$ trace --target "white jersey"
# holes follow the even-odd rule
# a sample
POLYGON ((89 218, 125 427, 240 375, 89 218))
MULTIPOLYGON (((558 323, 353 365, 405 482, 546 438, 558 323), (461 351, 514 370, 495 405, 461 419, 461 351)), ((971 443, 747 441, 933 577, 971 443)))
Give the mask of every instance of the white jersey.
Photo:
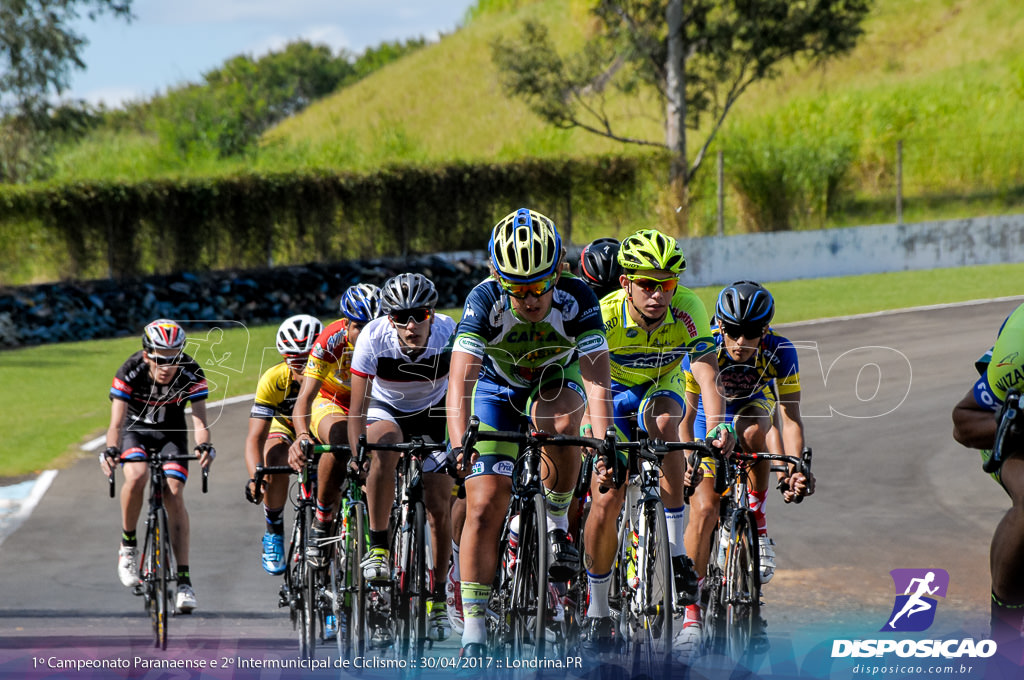
POLYGON ((380 317, 368 323, 359 334, 352 359, 351 370, 353 374, 373 379, 370 396, 407 413, 414 413, 430 407, 442 400, 447 390, 450 361, 449 342, 457 323, 447 315, 435 313, 426 347, 414 360, 404 352, 396 330, 387 317, 380 317))

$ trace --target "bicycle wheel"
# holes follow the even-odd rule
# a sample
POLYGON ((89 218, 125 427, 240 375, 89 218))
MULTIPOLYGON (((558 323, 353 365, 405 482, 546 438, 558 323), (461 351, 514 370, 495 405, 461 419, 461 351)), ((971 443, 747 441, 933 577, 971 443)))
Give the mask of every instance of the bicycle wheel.
POLYGON ((167 644, 168 622, 169 617, 168 606, 171 595, 169 588, 171 557, 166 512, 161 508, 156 513, 152 547, 153 563, 153 574, 152 589, 154 604, 152 612, 156 647, 166 651, 167 644))
POLYGON ((366 614, 367 599, 366 594, 366 586, 362 573, 361 564, 366 552, 366 525, 365 506, 360 502, 355 502, 348 505, 348 522, 345 545, 346 549, 346 580, 348 591, 348 630, 346 652, 350 658, 364 655, 365 649, 367 619, 366 614))
POLYGON ((543 658, 546 641, 545 631, 548 620, 548 561, 546 503, 542 494, 536 494, 521 508, 519 524, 519 542, 511 585, 509 618, 511 629, 511 651, 514 658, 543 658))
MULTIPOLYGON (((305 657, 311 659, 315 657, 315 649, 317 634, 318 609, 317 604, 317 569, 310 565, 304 554, 303 558, 302 591, 301 597, 302 603, 302 621, 304 629, 303 635, 306 641, 305 657)), ((308 547, 309 541, 309 532, 312 526, 313 512, 311 507, 306 507, 304 511, 305 519, 305 543, 308 547)))
POLYGON ((759 626, 760 582, 759 548, 755 520, 752 512, 745 510, 734 514, 730 543, 730 548, 726 566, 726 581, 728 592, 727 605, 725 610, 728 647, 728 654, 736 660, 747 652, 759 626))
POLYGON ((398 596, 400 609, 399 616, 401 622, 399 646, 399 651, 404 657, 412 654, 414 659, 419 659, 423 652, 426 636, 426 602, 429 595, 428 575, 425 553, 426 542, 425 533, 427 528, 423 503, 416 503, 406 509, 406 521, 402 529, 403 536, 400 543, 398 596))
POLYGON ((309 635, 308 615, 305 594, 308 570, 305 556, 308 521, 311 516, 311 508, 299 506, 296 512, 288 557, 289 563, 286 572, 286 598, 293 627, 298 631, 299 652, 300 658, 312 658, 313 642, 309 635))
POLYGON ((640 579, 631 602, 631 618, 634 624, 631 630, 630 649, 634 674, 642 673, 654 677, 661 675, 671 649, 673 617, 671 556, 664 507, 660 500, 647 500, 640 507, 638 517, 637 574, 640 579))
POLYGON ((706 598, 703 625, 703 649, 713 654, 723 655, 726 651, 726 617, 725 613, 727 596, 723 578, 723 570, 718 566, 717 559, 720 547, 720 527, 716 525, 712 534, 708 564, 702 598, 706 598))

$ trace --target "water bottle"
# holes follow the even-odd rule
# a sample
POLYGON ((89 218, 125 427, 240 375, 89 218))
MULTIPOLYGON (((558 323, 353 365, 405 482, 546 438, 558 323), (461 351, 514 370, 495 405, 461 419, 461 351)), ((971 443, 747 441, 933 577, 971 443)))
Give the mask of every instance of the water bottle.
POLYGON ((726 566, 727 548, 731 535, 731 529, 730 522, 724 517, 720 524, 719 535, 719 540, 717 560, 718 568, 724 571, 726 566))
POLYGON ((631 533, 631 540, 627 555, 627 581, 630 587, 634 589, 639 588, 640 581, 637 568, 637 557, 639 540, 637 531, 634 529, 631 533))
POLYGON ((504 561, 505 575, 510 578, 515 565, 519 538, 519 515, 515 515, 510 519, 509 526, 509 531, 508 548, 504 561))

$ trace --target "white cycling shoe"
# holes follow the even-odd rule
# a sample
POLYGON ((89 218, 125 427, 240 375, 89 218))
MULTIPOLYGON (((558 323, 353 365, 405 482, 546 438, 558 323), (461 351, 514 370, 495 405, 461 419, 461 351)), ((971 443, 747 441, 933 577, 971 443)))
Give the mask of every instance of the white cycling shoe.
POLYGON ((191 585, 185 584, 181 584, 177 586, 176 599, 176 609, 179 614, 189 614, 197 608, 197 601, 195 593, 191 585))
POLYGON ((774 541, 765 534, 759 535, 760 580, 762 584, 767 584, 772 578, 776 569, 776 557, 774 549, 774 541))
POLYGON ((133 546, 123 546, 119 546, 117 570, 119 579, 125 587, 132 587, 139 584, 140 580, 139 573, 139 552, 137 547, 133 546))

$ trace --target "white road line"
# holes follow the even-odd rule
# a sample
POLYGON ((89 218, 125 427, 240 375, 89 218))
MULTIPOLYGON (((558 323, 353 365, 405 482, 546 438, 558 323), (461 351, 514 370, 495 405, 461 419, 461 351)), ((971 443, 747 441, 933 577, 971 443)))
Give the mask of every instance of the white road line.
POLYGON ((29 516, 34 508, 42 498, 57 474, 58 470, 45 470, 36 480, 26 498, 18 502, 16 510, 8 516, 0 526, 0 544, 2 544, 6 537, 14 533, 29 516))

